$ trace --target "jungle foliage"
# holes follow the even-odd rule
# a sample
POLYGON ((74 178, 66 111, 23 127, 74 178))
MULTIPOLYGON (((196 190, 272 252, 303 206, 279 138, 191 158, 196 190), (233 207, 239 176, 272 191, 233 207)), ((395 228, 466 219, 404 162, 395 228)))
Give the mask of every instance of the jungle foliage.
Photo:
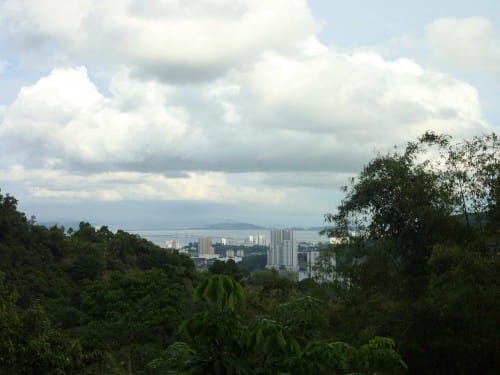
POLYGON ((301 291, 296 282, 275 272, 261 271, 250 275, 234 263, 215 263, 208 273, 197 272, 188 256, 160 248, 141 238, 122 231, 112 232, 106 227, 96 228, 83 221, 76 230, 40 226, 17 210, 17 202, 14 197, 0 195, 0 327, 0 373, 13 374, 262 374, 288 373, 295 374, 400 373, 407 367, 396 349, 394 341, 388 338, 374 337, 362 345, 356 346, 337 341, 330 324, 332 301, 311 296, 305 289, 301 291))
POLYGON ((408 143, 405 148, 386 155, 379 155, 367 164, 358 176, 344 190, 346 194, 336 213, 326 215, 326 220, 335 226, 328 232, 342 243, 329 250, 336 255, 337 298, 336 311, 339 322, 337 333, 350 342, 378 335, 393 337, 412 374, 493 374, 499 372, 500 328, 500 219, 499 210, 500 188, 500 141, 495 134, 457 141, 449 137, 428 132, 414 142, 408 143))

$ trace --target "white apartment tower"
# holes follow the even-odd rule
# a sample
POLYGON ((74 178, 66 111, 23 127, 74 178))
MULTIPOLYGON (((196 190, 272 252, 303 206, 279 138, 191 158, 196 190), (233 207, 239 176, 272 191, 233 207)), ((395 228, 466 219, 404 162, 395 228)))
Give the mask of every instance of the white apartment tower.
POLYGON ((293 231, 285 229, 272 229, 270 235, 270 245, 267 256, 267 263, 266 268, 271 269, 283 269, 292 271, 296 271, 298 268, 297 244, 293 239, 293 231))

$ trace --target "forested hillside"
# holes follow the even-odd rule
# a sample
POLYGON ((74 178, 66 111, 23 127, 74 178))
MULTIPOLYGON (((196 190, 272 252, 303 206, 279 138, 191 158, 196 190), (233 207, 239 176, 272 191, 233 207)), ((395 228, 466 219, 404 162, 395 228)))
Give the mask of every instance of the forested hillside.
POLYGON ((234 263, 212 267, 209 273, 197 272, 188 256, 158 247, 139 237, 122 231, 112 232, 105 226, 98 229, 83 221, 76 230, 41 226, 18 211, 15 197, 0 194, 0 372, 6 374, 395 374, 497 374, 500 369, 500 275, 499 249, 500 237, 499 193, 500 175, 498 139, 493 135, 459 143, 429 133, 403 150, 375 157, 345 191, 346 195, 337 212, 325 218, 336 226, 330 233, 342 242, 330 248, 318 270, 328 274, 334 281, 319 284, 310 278, 298 283, 271 271, 242 272, 234 263), (338 266, 333 268, 327 256, 335 254, 338 266))
MULTIPOLYGON (((182 373, 202 374, 215 373, 273 373, 288 370, 294 373, 330 373, 336 368, 338 372, 388 370, 397 372, 405 367, 391 339, 375 338, 358 349, 345 343, 336 342, 328 330, 330 316, 328 299, 309 296, 296 283, 271 272, 256 273, 245 281, 245 288, 230 276, 201 274, 196 271, 189 257, 162 249, 139 237, 119 230, 115 235, 104 226, 97 230, 89 224, 82 222, 76 231, 40 226, 18 211, 16 198, 0 195, 0 265, 1 269, 0 294, 1 303, 0 372, 7 374, 149 374, 182 373)), ((243 274, 233 267, 212 268, 212 272, 243 274)))
POLYGON ((113 235, 105 226, 96 231, 89 223, 81 223, 77 230, 65 232, 64 228, 39 226, 17 211, 15 197, 0 195, 0 258, 2 311, 0 310, 1 333, 0 346, 0 371, 6 374, 104 373, 122 373, 133 366, 141 368, 174 339, 177 327, 192 307, 192 287, 198 277, 191 261, 187 256, 167 252, 136 236, 120 231, 113 235))

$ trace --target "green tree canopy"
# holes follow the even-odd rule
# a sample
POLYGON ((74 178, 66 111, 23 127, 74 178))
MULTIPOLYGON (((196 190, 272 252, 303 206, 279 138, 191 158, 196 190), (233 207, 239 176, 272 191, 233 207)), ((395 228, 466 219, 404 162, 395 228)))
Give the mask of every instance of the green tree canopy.
POLYGON ((194 292, 194 300, 197 301, 203 300, 216 306, 221 309, 226 309, 234 310, 245 303, 245 297, 242 285, 229 276, 225 275, 211 275, 201 282, 196 288, 194 292))

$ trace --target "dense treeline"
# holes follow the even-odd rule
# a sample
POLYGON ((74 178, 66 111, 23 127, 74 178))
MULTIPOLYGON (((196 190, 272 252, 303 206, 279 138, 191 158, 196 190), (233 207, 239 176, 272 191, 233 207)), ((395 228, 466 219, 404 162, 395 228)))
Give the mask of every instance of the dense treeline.
POLYGON ((120 231, 114 234, 105 227, 96 230, 89 223, 80 223, 78 230, 65 233, 64 228, 57 227, 47 228, 36 224, 17 211, 17 201, 11 196, 0 196, 0 269, 1 273, 0 292, 1 305, 0 314, 0 372, 7 374, 53 374, 57 373, 118 374, 142 368, 175 339, 176 329, 192 306, 191 293, 198 276, 188 256, 168 252, 137 236, 120 231))
POLYGON ((233 262, 215 262, 207 274, 196 271, 190 257, 160 248, 139 237, 122 231, 112 232, 105 226, 98 229, 83 221, 76 230, 41 226, 18 211, 15 197, 0 195, 0 374, 312 374, 497 374, 500 368, 500 312, 499 211, 500 175, 498 139, 493 135, 459 143, 430 133, 400 151, 374 158, 346 190, 346 196, 336 213, 326 217, 336 228, 329 233, 342 241, 331 248, 317 269, 329 282, 318 283, 310 279, 298 283, 276 272, 243 270, 233 262), (336 267, 328 258, 335 254, 336 267))
POLYGON ((335 214, 327 214, 327 220, 336 226, 329 234, 344 240, 332 250, 337 255, 338 291, 336 302, 337 317, 344 323, 337 325, 337 332, 343 339, 351 341, 363 340, 374 335, 385 335, 394 339, 411 372, 421 374, 494 374, 500 371, 500 206, 500 141, 495 134, 455 142, 450 137, 427 133, 417 141, 408 143, 404 150, 377 157, 365 166, 358 178, 345 188, 346 195, 335 214))

